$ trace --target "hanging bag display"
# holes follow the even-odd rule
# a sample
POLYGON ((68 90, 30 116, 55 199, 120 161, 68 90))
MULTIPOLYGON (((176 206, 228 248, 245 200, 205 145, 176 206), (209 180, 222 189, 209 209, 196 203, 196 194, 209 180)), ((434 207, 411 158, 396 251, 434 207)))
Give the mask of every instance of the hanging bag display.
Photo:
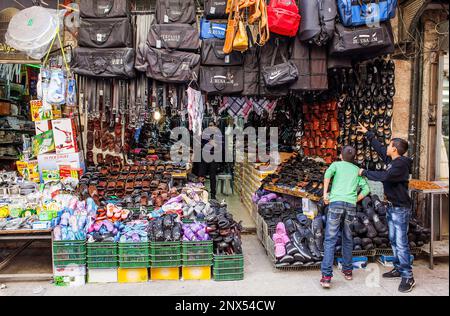
POLYGON ((301 18, 299 14, 299 10, 294 0, 271 0, 267 9, 268 17, 268 24, 270 32, 289 37, 293 37, 297 34, 299 27, 301 18))
POLYGON ((225 40, 224 49, 224 53, 229 54, 233 51, 233 46, 238 29, 239 25, 239 17, 238 0, 228 0, 228 6, 230 9, 228 20, 225 40))
POLYGON ((233 49, 234 51, 245 52, 249 47, 249 40, 246 27, 242 19, 239 20, 239 21, 237 33, 236 33, 233 44, 233 49))
POLYGON ((206 0, 204 1, 205 9, 205 17, 209 19, 220 19, 227 18, 226 7, 227 9, 227 0, 206 0))
POLYGON ((177 51, 173 51, 162 49, 157 49, 150 47, 144 52, 146 55, 145 60, 147 68, 147 76, 155 80, 167 83, 187 83, 194 79, 198 78, 198 68, 200 64, 200 55, 194 53, 177 51))
POLYGON ((233 52, 230 54, 226 54, 223 52, 224 40, 216 39, 209 39, 202 42, 201 57, 201 61, 202 65, 209 66, 235 66, 243 64, 243 54, 239 52, 233 52))
POLYGON ((244 87, 244 73, 242 67, 238 66, 232 67, 206 67, 202 66, 200 69, 200 89, 204 92, 214 95, 226 95, 239 94, 243 91, 244 87))
POLYGON ((134 66, 135 56, 135 52, 133 48, 94 49, 78 47, 79 48, 74 49, 72 58, 71 67, 74 73, 85 76, 88 76, 104 78, 133 78, 135 75, 134 66))
POLYGON ((296 65, 292 61, 288 61, 284 54, 281 51, 280 53, 283 63, 275 65, 275 61, 278 53, 279 53, 279 47, 278 45, 272 58, 271 65, 269 66, 264 66, 262 70, 262 74, 265 83, 267 87, 271 88, 290 84, 298 79, 299 73, 296 65))
POLYGON ((112 19, 83 19, 82 18, 78 36, 78 43, 81 47, 104 48, 132 47, 133 43, 132 34, 133 36, 132 27, 129 18, 114 18, 112 19))
POLYGON ((79 8, 80 12, 80 16, 83 18, 110 18, 125 17, 130 14, 129 5, 129 0, 80 0, 79 8))
POLYGON ((300 41, 297 36, 293 44, 291 54, 291 60, 297 67, 299 71, 299 77, 297 81, 291 85, 290 89, 296 91, 307 91, 328 90, 328 69, 327 65, 328 55, 327 48, 314 45, 308 45, 307 43, 300 41))
POLYGON ((337 17, 337 9, 336 0, 328 0, 306 1, 299 1, 299 9, 302 20, 299 29, 298 35, 301 41, 307 41, 311 44, 313 43, 319 46, 324 46, 331 40, 334 34, 336 15, 337 17))
POLYGON ((151 47, 158 48, 173 49, 177 50, 190 51, 196 51, 200 48, 200 43, 198 31, 197 27, 189 24, 177 24, 155 24, 151 26, 148 36, 148 42, 151 47))
POLYGON ((382 22, 387 21, 395 17, 398 0, 338 0, 338 7, 342 24, 347 27, 351 26, 372 25, 376 25, 382 22))
POLYGON ((349 57, 356 59, 363 57, 381 55, 390 53, 391 49, 393 46, 393 38, 392 29, 389 22, 386 22, 374 27, 364 26, 348 28, 340 24, 336 25, 335 35, 330 46, 330 54, 334 56, 340 56, 349 57))
POLYGON ((260 73, 259 68, 259 47, 252 47, 242 55, 244 55, 244 62, 243 66, 244 72, 244 88, 241 95, 248 96, 255 96, 259 94, 259 77, 260 73))
POLYGON ((217 38, 218 39, 225 39, 227 27, 227 23, 220 23, 209 21, 203 18, 202 18, 200 22, 200 37, 202 40, 209 39, 217 38))
POLYGON ((196 9, 195 0, 156 0, 156 19, 158 24, 178 23, 181 24, 191 24, 195 23, 196 19, 196 9))

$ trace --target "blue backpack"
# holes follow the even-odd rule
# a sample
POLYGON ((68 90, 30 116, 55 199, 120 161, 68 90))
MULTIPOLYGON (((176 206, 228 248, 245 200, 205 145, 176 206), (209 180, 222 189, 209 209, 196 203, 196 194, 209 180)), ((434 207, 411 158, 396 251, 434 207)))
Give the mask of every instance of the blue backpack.
POLYGON ((227 24, 225 23, 218 23, 209 21, 203 18, 202 17, 200 24, 200 37, 202 40, 207 39, 225 39, 226 34, 227 24))
POLYGON ((342 24, 347 27, 354 26, 369 25, 377 25, 381 22, 389 20, 395 17, 398 0, 338 0, 338 8, 342 24))

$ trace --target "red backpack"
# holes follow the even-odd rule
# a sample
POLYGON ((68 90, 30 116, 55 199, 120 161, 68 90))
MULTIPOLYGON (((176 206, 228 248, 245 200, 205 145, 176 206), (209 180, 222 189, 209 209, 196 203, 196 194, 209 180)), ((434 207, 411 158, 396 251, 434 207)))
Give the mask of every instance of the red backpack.
POLYGON ((300 25, 301 18, 299 14, 299 10, 295 0, 271 0, 267 10, 268 14, 268 21, 270 32, 275 33, 281 35, 292 37, 296 36, 300 25))

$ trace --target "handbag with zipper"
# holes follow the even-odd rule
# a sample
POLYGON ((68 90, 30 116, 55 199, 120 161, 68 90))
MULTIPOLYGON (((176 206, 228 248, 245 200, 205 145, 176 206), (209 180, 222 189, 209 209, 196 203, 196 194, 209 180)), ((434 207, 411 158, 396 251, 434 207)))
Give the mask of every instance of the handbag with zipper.
POLYGON ((130 4, 128 0, 80 0, 79 6, 80 16, 83 18, 112 18, 125 17, 130 14, 129 6, 130 4))
POLYGON ((275 64, 276 57, 279 52, 279 46, 277 46, 273 55, 270 66, 264 66, 262 70, 262 75, 264 79, 265 85, 270 88, 278 87, 279 86, 288 85, 297 80, 299 76, 299 72, 296 65, 291 61, 287 59, 285 55, 281 51, 280 53, 283 63, 275 64))
POLYGON ((239 94, 243 91, 244 87, 244 73, 243 68, 239 66, 223 67, 206 67, 202 66, 200 69, 200 79, 199 83, 201 91, 214 95, 228 95, 239 94))
POLYGON ((148 42, 151 47, 158 48, 171 49, 187 51, 196 51, 200 48, 200 43, 198 31, 197 27, 195 25, 185 24, 175 24, 155 24, 151 26, 148 36, 148 42))
POLYGON ((219 23, 210 21, 203 18, 202 18, 200 22, 200 37, 202 40, 215 38, 220 39, 225 39, 227 27, 227 23, 219 23))
POLYGON ((156 19, 158 24, 168 24, 172 23, 185 24, 191 24, 195 23, 196 19, 196 9, 195 0, 156 0, 156 19))
POLYGON ((201 61, 202 65, 207 66, 237 66, 243 64, 243 54, 239 52, 233 52, 230 54, 226 54, 223 52, 224 40, 216 39, 209 39, 202 42, 201 57, 201 61))
POLYGON ((114 18, 110 19, 82 19, 81 22, 78 37, 78 43, 80 47, 103 48, 133 47, 132 30, 132 26, 130 20, 127 18, 114 18))
POLYGON ((226 10, 227 6, 227 0, 206 0, 204 1, 205 9, 205 17, 209 19, 220 19, 227 18, 227 14, 226 10))

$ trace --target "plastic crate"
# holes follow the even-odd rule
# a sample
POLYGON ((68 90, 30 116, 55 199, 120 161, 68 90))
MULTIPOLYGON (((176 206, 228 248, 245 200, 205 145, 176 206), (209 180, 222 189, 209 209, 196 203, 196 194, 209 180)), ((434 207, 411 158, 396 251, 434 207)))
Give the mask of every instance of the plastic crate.
POLYGON ((138 243, 118 243, 119 265, 120 268, 146 268, 150 267, 149 252, 149 242, 142 242, 138 243))
POLYGON ((53 263, 55 267, 66 267, 70 265, 75 265, 86 266, 86 244, 85 240, 82 241, 53 241, 53 263))
POLYGON ((194 242, 182 242, 182 258, 183 262, 182 263, 184 267, 198 267, 213 266, 213 241, 196 241, 194 242))
POLYGON ((181 242, 150 242, 150 260, 152 268, 164 268, 181 267, 182 265, 181 242))
POLYGON ((238 255, 220 256, 214 255, 214 264, 213 273, 215 281, 239 281, 244 279, 244 255, 238 255))
POLYGON ((87 243, 87 264, 88 268, 95 269, 111 269, 118 268, 119 264, 118 255, 118 247, 117 243, 109 243, 87 243))

